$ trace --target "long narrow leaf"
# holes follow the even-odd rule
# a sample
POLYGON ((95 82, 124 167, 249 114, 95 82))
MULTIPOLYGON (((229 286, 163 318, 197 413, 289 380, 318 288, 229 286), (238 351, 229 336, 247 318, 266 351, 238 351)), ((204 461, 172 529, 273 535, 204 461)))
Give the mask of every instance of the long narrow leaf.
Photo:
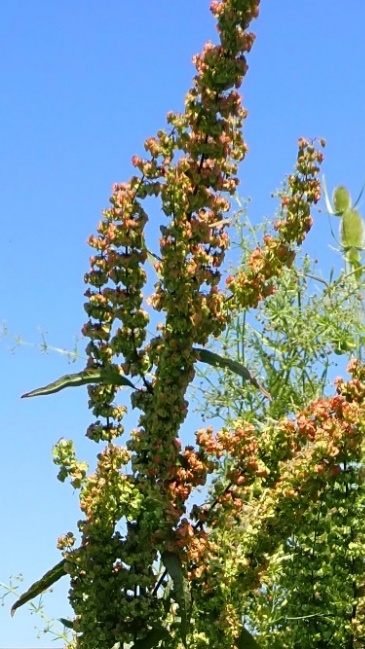
POLYGON ((171 639, 171 645, 172 643, 172 639, 170 633, 164 627, 156 626, 150 631, 144 639, 137 640, 133 645, 131 649, 151 649, 157 645, 161 640, 166 639, 164 640, 171 639))
POLYGON ((356 200, 354 204, 354 206, 358 206, 357 205, 359 202, 361 198, 365 188, 365 182, 364 182, 360 191, 359 195, 356 200))
POLYGON ((231 371, 240 376, 245 380, 250 382, 251 384, 262 392, 267 399, 272 400, 271 396, 256 379, 246 367, 237 361, 227 358, 206 349, 194 348, 194 351, 198 352, 200 361, 216 367, 227 368, 231 371))
POLYGON ((260 645, 257 642, 254 636, 250 633, 249 633, 245 627, 242 627, 242 630, 239 637, 236 641, 236 646, 237 644, 238 649, 260 649, 260 645))
POLYGON ((135 388, 134 384, 125 377, 120 374, 116 368, 115 369, 111 368, 107 370, 103 368, 97 368, 95 369, 87 369, 79 373, 65 375, 48 385, 23 394, 21 398, 25 398, 51 394, 58 392, 69 387, 77 387, 89 384, 101 383, 117 385, 122 385, 135 388))
POLYGON ((73 623, 72 621, 65 618, 59 618, 59 620, 63 625, 64 627, 72 630, 73 628, 73 623))
POLYGON ((180 628, 181 637, 185 647, 186 645, 186 637, 190 620, 190 616, 191 598, 187 583, 184 577, 182 566, 180 559, 176 554, 167 551, 162 553, 162 559, 165 566, 173 581, 174 587, 173 593, 179 606, 179 612, 181 621, 180 628))
POLYGON ((232 223, 232 219, 230 218, 226 218, 224 219, 223 219, 213 223, 214 224, 209 224, 210 229, 211 228, 214 228, 225 225, 229 225, 232 223))
POLYGON ((29 601, 41 594, 60 579, 67 574, 64 569, 65 563, 65 558, 57 564, 43 575, 43 577, 32 585, 24 594, 20 596, 11 609, 11 616, 15 615, 15 611, 29 601))
POLYGON ((324 174, 322 177, 322 185, 323 193, 326 205, 327 212, 332 215, 334 215, 334 212, 331 205, 329 198, 326 181, 325 176, 324 174))
POLYGON ((157 262, 161 262, 161 259, 157 254, 150 252, 146 247, 147 259, 150 264, 154 269, 159 279, 162 279, 162 273, 155 268, 157 262))

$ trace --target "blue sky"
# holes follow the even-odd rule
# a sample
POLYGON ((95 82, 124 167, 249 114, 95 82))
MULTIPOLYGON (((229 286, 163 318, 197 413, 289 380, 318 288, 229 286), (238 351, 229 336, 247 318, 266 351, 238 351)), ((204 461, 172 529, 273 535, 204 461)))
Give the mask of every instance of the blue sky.
MULTIPOLYGON (((208 0, 175 1, 89 0, 2 0, 0 76, 2 85, 1 118, 0 200, 3 248, 0 260, 1 321, 5 321, 10 333, 35 342, 40 340, 38 330, 47 331, 48 344, 71 349, 85 320, 83 275, 88 269, 87 237, 94 232, 102 209, 107 206, 112 182, 127 180, 132 172, 130 160, 133 154, 143 154, 143 141, 164 126, 167 110, 181 110, 194 70, 190 59, 208 39, 216 38, 208 0)), ((345 183, 356 196, 365 178, 364 144, 365 140, 364 106, 365 4, 362 0, 351 0, 345 9, 341 0, 308 0, 304 2, 262 0, 260 17, 252 27, 258 38, 249 57, 250 70, 242 88, 248 115, 244 133, 250 149, 241 169, 240 196, 251 197, 250 216, 255 221, 274 212, 276 204, 269 196, 293 167, 298 136, 327 138, 325 172, 329 185, 345 183)), ((86 388, 21 402, 19 395, 75 369, 59 354, 42 355, 37 348, 22 346, 11 352, 12 341, 9 336, 0 340, 2 375, 2 453, 0 479, 0 516, 3 531, 0 538, 0 581, 7 582, 10 575, 24 574, 26 588, 59 559, 55 540, 62 533, 74 528, 78 516, 77 497, 69 486, 59 483, 51 459, 51 447, 61 436, 74 438, 80 457, 92 458, 96 448, 83 437, 89 422, 86 388)), ((46 635, 37 640, 33 627, 43 623, 21 608, 11 620, 8 602, 0 611, 0 648, 51 647, 52 638, 46 635)), ((328 246, 331 242, 327 215, 318 215, 306 247, 325 270, 340 263, 328 246)), ((44 599, 49 617, 67 616, 66 582, 44 599)), ((185 433, 194 429, 194 417, 185 433)))

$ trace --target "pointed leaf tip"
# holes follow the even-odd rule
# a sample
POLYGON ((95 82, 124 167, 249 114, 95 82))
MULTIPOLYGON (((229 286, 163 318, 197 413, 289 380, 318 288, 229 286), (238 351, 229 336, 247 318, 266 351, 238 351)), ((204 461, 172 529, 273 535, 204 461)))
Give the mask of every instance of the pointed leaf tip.
POLYGON ((169 551, 164 551, 161 556, 164 564, 173 581, 174 587, 174 597, 179 606, 180 624, 180 633, 184 645, 186 648, 186 638, 190 621, 190 617, 191 597, 186 579, 185 579, 181 562, 179 556, 169 551))
POLYGON ((154 625, 145 638, 136 641, 130 649, 152 649, 158 645, 161 640, 170 641, 172 647, 173 640, 168 630, 158 625, 154 625))
POLYGON ((72 621, 65 618, 59 618, 59 620, 65 628, 71 629, 72 631, 73 627, 73 623, 72 621))
POLYGON ((331 205, 329 198, 326 181, 325 176, 324 174, 322 177, 322 186, 324 198, 325 200, 326 208, 329 214, 334 215, 334 212, 331 205))
POLYGON ((237 361, 226 357, 223 357, 216 353, 206 349, 200 348, 193 348, 194 351, 199 353, 199 360, 212 366, 217 366, 221 368, 225 368, 242 377, 245 381, 249 381, 256 389, 260 390, 265 397, 272 402, 272 397, 267 391, 257 380, 245 366, 237 361))
POLYGON ((14 604, 11 609, 11 616, 13 617, 17 609, 19 608, 29 601, 41 594, 61 578, 67 574, 64 569, 66 561, 63 559, 57 564, 43 575, 41 579, 33 583, 31 587, 22 595, 19 598, 14 604))
POLYGON ((260 645, 257 642, 254 636, 250 633, 249 633, 245 627, 242 627, 241 633, 236 641, 236 646, 237 644, 238 649, 260 649, 260 645))
POLYGON ((118 372, 117 368, 112 368, 105 369, 103 368, 88 369, 76 374, 70 374, 62 376, 61 378, 43 387, 31 391, 22 395, 21 398, 27 398, 37 396, 41 396, 55 393, 69 387, 77 387, 90 384, 102 383, 116 385, 127 386, 135 389, 134 384, 118 372))

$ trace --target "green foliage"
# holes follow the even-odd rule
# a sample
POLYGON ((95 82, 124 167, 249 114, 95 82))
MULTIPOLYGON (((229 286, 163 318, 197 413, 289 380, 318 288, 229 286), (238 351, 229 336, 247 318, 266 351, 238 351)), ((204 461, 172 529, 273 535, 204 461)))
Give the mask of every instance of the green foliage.
POLYGON ((92 369, 73 374, 64 375, 59 379, 44 387, 36 389, 23 395, 22 398, 24 398, 53 394, 69 387, 78 387, 84 385, 103 383, 107 384, 112 383, 116 385, 122 385, 134 388, 135 387, 131 381, 121 375, 116 368, 111 368, 105 371, 102 367, 98 369, 92 369))
MULTIPOLYGON (((315 271, 315 264, 306 255, 296 258, 296 262, 276 280, 276 292, 262 303, 255 314, 244 312, 233 318, 221 340, 221 348, 227 356, 248 364, 273 396, 271 402, 262 399, 259 394, 249 390, 229 373, 221 373, 215 377, 200 371, 201 385, 195 396, 203 392, 206 406, 198 408, 205 417, 220 417, 229 429, 238 421, 252 421, 263 440, 270 421, 272 434, 276 427, 281 427, 282 417, 298 415, 317 399, 322 400, 331 383, 339 361, 343 369, 345 359, 361 355, 365 340, 365 330, 359 294, 365 287, 353 273, 343 272, 326 280, 315 271)), ((350 440, 348 454, 337 469, 337 477, 324 485, 319 494, 307 501, 305 518, 299 516, 299 504, 294 501, 286 511, 286 517, 294 517, 291 533, 284 538, 270 558, 269 568, 254 591, 242 597, 245 618, 254 629, 262 649, 300 649, 349 647, 357 628, 362 625, 363 567, 365 548, 363 457, 356 463, 350 460, 350 440)), ((246 269, 252 249, 263 226, 251 227, 245 214, 246 227, 239 223, 237 229, 242 268, 246 269)), ((244 546, 248 523, 241 520, 236 529, 244 546)), ((237 466, 230 460, 221 467, 222 480, 237 466)), ((269 452, 272 459, 278 447, 273 436, 269 452)), ((257 517, 260 518, 259 503, 257 498, 257 517)), ((255 500, 248 506, 255 508, 255 500)), ((232 532, 230 542, 235 545, 232 532)))
MULTIPOLYGON (((59 379, 44 387, 38 388, 27 393, 23 394, 21 398, 27 398, 37 396, 43 396, 55 393, 69 387, 79 387, 84 385, 97 384, 110 384, 130 387, 136 390, 136 386, 129 380, 121 374, 117 367, 106 369, 102 368, 88 369, 78 373, 65 375, 59 379)), ((263 392, 267 398, 271 398, 268 394, 245 367, 236 362, 231 359, 226 359, 208 350, 193 347, 193 351, 197 352, 200 361, 213 366, 226 367, 243 378, 248 381, 255 387, 263 392)))
POLYGON ((168 631, 164 627, 155 625, 149 632, 144 639, 138 640, 133 644, 131 649, 151 649, 158 646, 162 640, 169 647, 169 643, 173 644, 173 639, 168 631))
POLYGON ((30 342, 25 340, 19 335, 12 335, 9 331, 4 322, 0 327, 0 338, 9 338, 13 342, 9 350, 13 353, 17 348, 24 347, 30 347, 38 349, 41 353, 46 354, 52 352, 66 357, 69 363, 73 363, 79 360, 85 361, 86 357, 81 354, 80 355, 79 346, 80 339, 76 336, 72 350, 58 347, 49 344, 47 337, 47 332, 45 332, 40 329, 38 331, 40 338, 40 342, 30 342))
POLYGON ((259 389, 265 397, 271 400, 271 396, 269 394, 257 381, 245 366, 235 360, 229 358, 225 358, 216 353, 213 352, 206 349, 196 349, 199 355, 199 360, 208 364, 214 367, 226 368, 241 377, 245 382, 247 381, 252 384, 255 388, 259 389))
POLYGON ((240 649, 260 649, 260 646, 255 639, 252 634, 251 634, 243 627, 239 636, 236 642, 237 648, 240 649))
MULTIPOLYGON (((61 641, 66 647, 71 647, 72 637, 68 630, 73 628, 71 627, 68 620, 60 619, 63 628, 60 628, 53 620, 48 617, 45 611, 45 607, 41 595, 37 603, 29 600, 29 610, 31 614, 36 616, 41 619, 44 625, 42 629, 38 629, 38 638, 45 634, 53 636, 53 640, 61 641)), ((10 579, 8 584, 0 582, 0 589, 2 592, 0 599, 1 606, 4 606, 8 598, 15 597, 16 601, 11 610, 13 614, 18 607, 23 604, 16 605, 23 596, 20 596, 18 592, 23 578, 22 574, 10 579)), ((39 589, 39 594, 43 594, 47 587, 39 589)), ((31 597, 35 597, 36 593, 33 591, 31 597)), ((50 582, 48 585, 51 586, 50 582)))
POLYGON ((174 587, 173 593, 177 603, 178 602, 180 619, 179 631, 185 647, 187 646, 187 635, 190 623, 191 609, 191 597, 186 579, 183 573, 183 568, 180 557, 173 553, 166 551, 162 552, 162 560, 172 580, 174 587))
POLYGON ((62 577, 65 576, 65 560, 62 560, 43 575, 43 577, 32 585, 24 594, 20 596, 11 609, 11 615, 13 616, 18 608, 22 606, 47 590, 62 577))
MULTIPOLYGON (((219 416, 223 421, 230 421, 243 416, 249 419, 277 418, 297 411, 313 399, 323 394, 329 384, 340 357, 355 353, 364 342, 365 330, 362 320, 359 316, 358 285, 353 275, 342 274, 339 278, 326 280, 316 272, 316 264, 305 255, 297 258, 296 264, 285 270, 275 283, 275 293, 259 305, 255 314, 244 311, 233 318, 221 340, 221 344, 224 355, 236 362, 247 365, 255 377, 259 377, 272 398, 270 403, 263 401, 260 395, 247 388, 245 382, 226 372, 213 376, 202 371, 198 372, 204 381, 198 390, 205 400, 201 410, 205 417, 219 416)), ((239 245, 242 250, 242 267, 245 268, 249 258, 245 251, 250 250, 256 241, 260 228, 246 227, 243 233, 240 225, 238 233, 240 237, 239 245)))

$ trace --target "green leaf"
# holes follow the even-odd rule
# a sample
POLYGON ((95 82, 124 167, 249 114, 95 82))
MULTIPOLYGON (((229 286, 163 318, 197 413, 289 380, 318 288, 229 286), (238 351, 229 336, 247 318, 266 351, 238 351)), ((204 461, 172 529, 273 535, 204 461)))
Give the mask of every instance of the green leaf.
POLYGON ((73 621, 72 621, 68 619, 63 618, 59 618, 59 620, 62 624, 65 627, 72 630, 73 628, 73 621))
POLYGON ((273 400, 271 396, 256 379, 245 366, 237 361, 221 356, 207 349, 193 348, 193 351, 198 352, 199 356, 198 360, 199 360, 212 366, 217 366, 221 368, 227 368, 231 371, 240 376, 245 380, 250 382, 255 387, 261 391, 269 400, 273 400))
POLYGON ((15 615, 15 611, 29 601, 41 594, 61 578, 67 574, 64 569, 66 561, 63 559, 57 564, 43 575, 41 579, 33 584, 24 594, 20 596, 11 609, 11 616, 15 615))
POLYGON ((354 207, 356 207, 360 200, 364 191, 365 187, 365 181, 364 184, 363 184, 358 197, 357 198, 354 204, 354 207))
POLYGON ((185 647, 186 645, 186 636, 190 620, 191 598, 187 583, 184 577, 180 558, 176 554, 166 551, 162 553, 162 560, 173 581, 174 587, 173 595, 179 606, 179 612, 181 621, 180 628, 181 637, 185 647))
POLYGON ((156 254, 151 252, 146 248, 147 259, 150 264, 154 269, 159 279, 162 279, 162 273, 155 268, 156 262, 161 262, 161 258, 156 255, 156 254))
POLYGON ((77 387, 89 384, 102 383, 116 385, 122 385, 135 388, 132 382, 125 377, 121 375, 117 368, 110 368, 106 369, 102 368, 97 368, 93 369, 87 369, 79 373, 66 375, 46 386, 39 388, 24 394, 20 398, 24 398, 52 394, 69 387, 77 387))
POLYGON ((237 644, 238 649, 260 649, 260 645, 257 642, 254 636, 250 633, 249 633, 245 627, 242 627, 242 630, 239 637, 236 641, 236 646, 237 644))
POLYGON ((161 640, 166 639, 170 639, 172 640, 171 636, 168 631, 164 628, 160 626, 155 626, 148 634, 144 639, 138 640, 133 644, 131 649, 151 649, 157 645, 161 640))
POLYGON ((324 198, 325 200, 326 208, 329 214, 333 215, 335 214, 330 202, 326 183, 325 177, 323 174, 322 179, 322 186, 324 198))
POLYGON ((232 219, 230 218, 225 218, 211 224, 209 224, 209 228, 214 228, 219 227, 225 225, 229 225, 232 223, 232 219))

